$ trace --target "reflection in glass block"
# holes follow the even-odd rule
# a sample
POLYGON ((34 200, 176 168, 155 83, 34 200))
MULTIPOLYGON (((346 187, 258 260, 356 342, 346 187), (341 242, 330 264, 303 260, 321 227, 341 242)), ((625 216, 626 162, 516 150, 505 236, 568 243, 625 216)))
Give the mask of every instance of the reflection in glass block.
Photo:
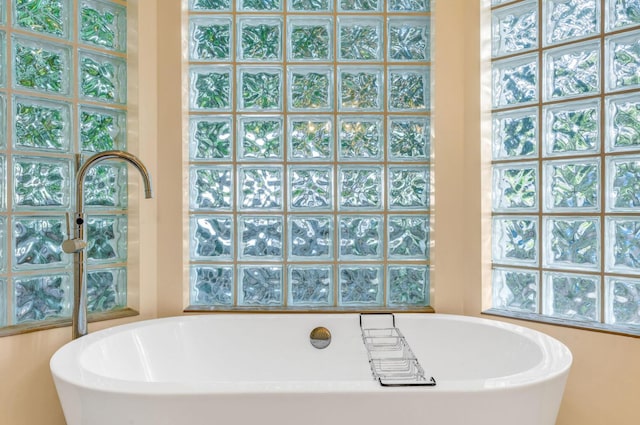
POLYGON ((640 274, 640 220, 635 218, 628 217, 622 218, 617 218, 607 217, 607 224, 608 229, 607 234, 608 239, 607 260, 607 270, 636 274, 640 274))
POLYGON ((293 210, 326 210, 332 207, 332 190, 333 173, 331 167, 315 167, 290 167, 289 174, 290 208, 293 210))
POLYGON ((547 218, 545 222, 546 248, 546 266, 555 268, 560 267, 567 267, 584 269, 597 270, 600 263, 600 221, 598 217, 590 218, 566 217, 562 218, 547 218))
POLYGON ((586 44, 574 45, 558 49, 550 50, 545 53, 545 66, 547 77, 545 95, 547 100, 565 98, 596 93, 600 90, 600 44, 591 42, 586 44))
POLYGON ((80 8, 80 25, 79 38, 83 41, 97 46, 120 51, 126 51, 126 9, 111 2, 105 2, 94 0, 81 1, 80 8))
POLYGON ((553 161, 545 164, 545 182, 547 201, 544 206, 551 210, 566 210, 585 209, 596 212, 600 207, 599 201, 600 187, 600 170, 599 161, 571 161, 563 162, 553 161))
POLYGON ((231 68, 222 66, 211 66, 204 68, 191 67, 190 74, 190 103, 192 109, 201 110, 219 110, 223 111, 230 110, 232 105, 231 76, 231 68))
POLYGON ((389 11, 408 11, 425 12, 430 10, 430 0, 389 0, 385 3, 387 3, 389 11))
MULTIPOLYGON (((1 216, 0 217, 0 272, 4 273, 7 269, 7 250, 6 252, 7 237, 6 218, 1 216)), ((0 307, 1 305, 2 290, 0 287, 0 307)), ((2 313, 0 313, 0 321, 2 318, 2 313)))
POLYGON ((429 217, 412 215, 410 216, 395 216, 393 215, 388 217, 388 254, 390 258, 405 259, 428 259, 429 255, 429 217))
POLYGON ((245 11, 277 11, 282 9, 281 0, 239 0, 240 10, 245 11))
POLYGON ((191 288, 190 303, 194 305, 233 305, 234 284, 233 269, 231 266, 193 266, 191 273, 191 288))
POLYGON ((115 164, 113 165, 98 165, 90 168, 85 177, 85 188, 84 193, 85 201, 85 205, 89 207, 105 207, 121 209, 126 208, 128 200, 127 171, 126 164, 115 164))
POLYGON ((331 20, 327 19, 314 19, 312 25, 307 18, 299 19, 293 18, 288 21, 288 29, 289 33, 288 38, 289 59, 295 61, 323 60, 326 61, 332 59, 331 50, 331 40, 332 32, 331 20))
POLYGON ((537 2, 529 1, 508 7, 502 8, 492 12, 492 55, 495 57, 535 48, 538 46, 538 11, 537 2))
POLYGON ((291 160, 328 160, 332 158, 333 139, 332 122, 331 117, 311 117, 289 116, 289 122, 288 139, 290 144, 289 147, 289 156, 291 160))
POLYGON ((585 37, 599 33, 599 21, 600 9, 598 0, 551 0, 544 3, 545 8, 546 24, 545 32, 547 37, 546 42, 549 44, 585 37))
POLYGON ((289 82, 288 94, 289 96, 289 106, 290 110, 332 110, 332 103, 331 99, 333 76, 332 69, 328 67, 308 67, 304 68, 298 67, 290 67, 288 76, 289 82))
POLYGON ((191 221, 191 240, 192 260, 212 259, 216 260, 223 259, 231 259, 233 251, 233 240, 234 222, 232 217, 228 216, 208 215, 210 216, 192 216, 191 221))
POLYGON ((387 297, 389 306, 425 306, 429 304, 429 271, 427 266, 389 266, 388 271, 388 292, 387 297))
POLYGON ((126 104, 126 94, 127 90, 126 79, 127 74, 125 61, 116 57, 80 52, 79 56, 80 66, 80 95, 85 98, 122 104, 126 104))
POLYGON ((12 41, 14 53, 13 58, 14 80, 13 84, 17 88, 29 89, 64 95, 69 93, 70 89, 69 75, 71 70, 71 54, 69 48, 43 42, 42 40, 30 39, 14 36, 12 41))
POLYGON ((239 107, 244 110, 282 110, 282 88, 283 78, 281 68, 271 68, 262 66, 258 68, 249 68, 247 67, 239 68, 239 77, 240 81, 239 88, 239 107))
POLYGON ((410 69, 406 67, 400 68, 389 68, 388 86, 389 104, 390 110, 405 110, 410 111, 425 110, 429 109, 430 83, 430 73, 429 68, 418 68, 410 69))
POLYGON ((608 16, 607 29, 615 29, 640 24, 640 2, 637 0, 607 0, 607 6, 609 10, 608 16))
POLYGON ((388 35, 389 45, 388 52, 389 60, 396 61, 426 61, 430 60, 430 27, 428 19, 420 20, 409 20, 405 18, 390 18, 388 22, 388 35))
POLYGON ((529 264, 533 265, 538 263, 538 220, 534 217, 520 217, 516 218, 498 217, 494 217, 493 222, 493 260, 498 263, 525 264, 529 264))
POLYGON ((390 160, 410 161, 411 160, 426 160, 430 159, 430 122, 428 117, 390 117, 388 124, 389 156, 390 160))
POLYGON ((60 152, 68 152, 70 143, 71 121, 70 108, 69 104, 19 97, 14 97, 14 110, 13 121, 14 137, 14 146, 18 149, 55 151, 60 152))
POLYGON ((338 20, 339 32, 339 40, 338 47, 339 59, 343 61, 369 61, 381 59, 382 45, 382 21, 378 20, 358 18, 343 18, 338 20))
POLYGON ((339 158, 343 160, 381 160, 383 152, 383 124, 380 118, 362 117, 341 117, 339 123, 339 158))
POLYGON ((239 124, 239 143, 238 150, 240 159, 251 160, 274 159, 282 158, 284 149, 283 142, 284 137, 281 118, 277 117, 273 119, 264 118, 260 119, 245 117, 241 117, 239 124))
POLYGON ((383 250, 382 234, 383 232, 383 221, 381 216, 341 216, 339 226, 339 254, 341 259, 373 259, 382 258, 383 250))
POLYGON ((382 305, 383 290, 382 286, 383 276, 383 269, 379 266, 350 266, 344 265, 339 268, 339 306, 360 305, 382 305))
POLYGON ((95 270, 87 272, 87 308, 89 312, 104 312, 126 307, 126 296, 127 284, 126 279, 127 275, 125 267, 116 269, 105 269, 95 270))
POLYGON ((333 240, 333 222, 331 216, 291 216, 288 221, 289 225, 289 236, 288 236, 290 248, 289 257, 292 259, 328 259, 331 257, 333 240))
POLYGON ((636 31, 630 35, 618 36, 612 37, 606 40, 608 51, 607 62, 608 88, 611 90, 632 88, 636 88, 640 87, 640 37, 636 31))
POLYGON ((529 271, 509 269, 495 268, 492 273, 493 277, 492 288, 492 308, 535 313, 538 313, 539 279, 539 273, 536 271, 529 271))
POLYGON ((282 32, 283 22, 277 19, 269 19, 241 18, 238 23, 239 33, 239 49, 238 56, 240 60, 261 61, 275 61, 282 59, 282 32))
POLYGON ((599 277, 584 275, 550 273, 545 275, 545 296, 543 309, 543 313, 549 316, 572 320, 589 321, 598 321, 600 316, 599 312, 600 300, 600 281, 599 277))
POLYGON ((640 101, 635 93, 632 94, 607 98, 606 118, 607 124, 605 133, 608 141, 607 146, 608 150, 613 150, 636 149, 640 146, 640 101))
POLYGON ((190 173, 190 185, 191 189, 190 200, 191 209, 201 210, 202 209, 221 210, 226 211, 232 209, 232 171, 231 167, 192 167, 190 173))
POLYGON ((341 11, 376 11, 380 10, 380 0, 339 0, 338 4, 341 11))
POLYGON ((283 169, 276 167, 241 167, 239 174, 239 196, 240 208, 244 210, 249 209, 265 209, 278 210, 282 209, 283 203, 282 185, 283 169))
POLYGON ((7 307, 7 282, 5 278, 0 278, 0 327, 3 327, 7 325, 7 318, 8 314, 7 307))
POLYGON ((122 215, 106 216, 96 216, 95 215, 87 217, 87 243, 86 252, 88 263, 103 263, 122 262, 126 260, 127 256, 127 216, 122 215))
POLYGON ((389 167, 389 207, 393 209, 427 209, 429 206, 429 170, 426 166, 418 168, 396 167, 389 167))
POLYGON ((341 208, 364 209, 362 208, 377 209, 382 208, 383 199, 382 192, 382 167, 342 167, 339 171, 339 204, 341 208))
POLYGON ((564 103, 558 106, 553 106, 545 109, 544 114, 546 122, 545 150, 547 154, 559 154, 593 152, 597 152, 600 146, 600 137, 599 133, 600 121, 600 104, 598 100, 573 104, 564 103))
POLYGON ((317 266, 289 266, 289 305, 296 306, 328 306, 333 304, 333 296, 332 283, 333 271, 331 266, 317 266))
POLYGON ((512 105, 529 103, 537 101, 538 97, 538 64, 537 55, 527 55, 527 56, 497 61, 492 64, 493 107, 503 107, 512 105))
POLYGON ((66 38, 69 36, 70 14, 70 7, 68 0, 22 0, 11 3, 14 4, 14 13, 15 25, 21 28, 51 36, 62 37, 66 38))
POLYGON ((260 305, 264 306, 273 305, 281 305, 283 301, 282 293, 283 289, 283 271, 281 266, 265 266, 261 267, 253 266, 245 266, 239 268, 239 284, 238 305, 260 305))
POLYGON ((190 0, 190 10, 215 11, 230 11, 231 9, 232 0, 190 0))
POLYGON ((59 160, 40 157, 17 157, 13 157, 13 205, 14 209, 53 208, 59 207, 64 208, 69 207, 71 179, 70 165, 68 160, 59 160))
POLYGON ((513 112, 499 113, 493 114, 493 159, 515 159, 521 157, 527 157, 536 155, 538 148, 538 118, 537 109, 522 109, 513 112))
POLYGON ((333 2, 330 0, 288 0, 289 10, 294 11, 330 11, 333 2))
MULTIPOLYGON (((4 211, 6 208, 6 197, 7 175, 7 171, 5 161, 5 156, 0 154, 0 211, 4 211)), ((2 250, 0 247, 0 254, 2 250)), ((0 259, 0 264, 2 261, 0 259)))
POLYGON ((240 218, 240 256, 244 258, 281 259, 283 256, 283 218, 278 216, 268 217, 243 217, 240 218))
POLYGON ((126 112, 113 109, 95 108, 79 105, 79 128, 81 148, 83 152, 95 153, 115 149, 122 149, 126 148, 126 112))
POLYGON ((70 276, 66 274, 60 275, 34 276, 19 277, 13 279, 14 294, 14 312, 13 323, 18 324, 31 321, 41 321, 49 318, 64 317, 69 316, 70 312, 71 294, 72 290, 71 287, 70 276))
POLYGON ((516 165, 496 166, 493 167, 493 207, 494 211, 519 210, 529 210, 537 208, 537 196, 539 187, 538 178, 538 166, 536 162, 516 165))
POLYGON ((232 23, 230 18, 222 18, 216 19, 210 18, 202 19, 192 18, 190 22, 190 59, 196 61, 223 61, 232 59, 231 52, 231 39, 232 23))
POLYGON ((190 155, 192 160, 212 160, 225 159, 230 160, 232 152, 232 136, 231 131, 232 127, 230 118, 203 118, 197 117, 191 119, 190 126, 190 155))
POLYGON ((381 85, 383 80, 382 69, 375 68, 363 71, 362 67, 342 67, 338 69, 339 77, 339 110, 379 110, 382 106, 382 87, 381 85))
POLYGON ((606 322, 610 324, 640 326, 640 280, 634 279, 611 277, 606 278, 606 301, 605 306, 606 318, 606 322))
POLYGON ((636 156, 632 157, 620 157, 607 159, 609 180, 608 194, 609 210, 625 211, 638 211, 640 207, 640 160, 636 156))
MULTIPOLYGON (((5 149, 7 144, 7 111, 6 98, 0 93, 0 149, 5 149)), ((3 85, 2 73, 1 69, 5 66, 0 62, 0 87, 4 86, 3 85)), ((3 52, 2 35, 0 31, 0 52, 3 52)), ((2 55, 0 55, 0 60, 2 60, 2 55)))
POLYGON ((65 237, 65 224, 63 218, 41 217, 24 217, 15 217, 13 221, 13 235, 14 239, 13 244, 13 256, 14 266, 18 269, 29 269, 47 267, 48 268, 67 265, 69 261, 68 255, 63 255, 61 245, 65 237))

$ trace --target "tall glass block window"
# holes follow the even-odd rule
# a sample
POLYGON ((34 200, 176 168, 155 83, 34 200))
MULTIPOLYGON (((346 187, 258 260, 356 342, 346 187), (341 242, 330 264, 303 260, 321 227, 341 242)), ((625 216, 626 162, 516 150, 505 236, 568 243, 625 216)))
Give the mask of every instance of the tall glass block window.
POLYGON ((190 309, 261 308, 424 308, 429 306, 431 162, 430 98, 431 25, 430 1, 282 0, 190 0, 188 29, 189 139, 189 173, 190 309))
MULTIPOLYGON (((0 5, 0 327, 70 318, 72 302, 72 257, 61 250, 62 241, 68 238, 65 214, 74 210, 73 177, 79 161, 98 151, 126 148, 126 2, 101 0, 16 0, 0 5)), ((85 192, 89 216, 87 257, 89 266, 87 273, 89 312, 102 312, 120 309, 126 306, 127 222, 126 167, 115 165, 102 165, 92 169, 86 179, 85 192)))
POLYGON ((543 0, 504 1, 492 0, 493 198, 493 312, 585 327, 640 334, 640 2, 633 0, 543 0))

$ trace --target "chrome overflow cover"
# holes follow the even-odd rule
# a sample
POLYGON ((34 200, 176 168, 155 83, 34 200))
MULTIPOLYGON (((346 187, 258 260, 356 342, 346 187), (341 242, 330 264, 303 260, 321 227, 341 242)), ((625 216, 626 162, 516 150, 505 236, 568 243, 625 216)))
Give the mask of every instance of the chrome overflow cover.
POLYGON ((316 327, 311 331, 310 336, 310 342, 312 346, 318 349, 323 349, 327 347, 331 342, 331 333, 327 328, 323 327, 316 327))

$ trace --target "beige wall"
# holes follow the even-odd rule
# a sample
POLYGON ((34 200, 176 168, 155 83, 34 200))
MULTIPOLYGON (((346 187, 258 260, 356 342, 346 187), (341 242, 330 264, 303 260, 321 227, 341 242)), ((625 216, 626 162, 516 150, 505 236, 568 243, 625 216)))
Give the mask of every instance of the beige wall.
MULTIPOLYGON (((437 196, 435 202, 436 226, 434 230, 434 305, 439 312, 473 315, 480 315, 487 290, 481 283, 486 274, 488 238, 486 232, 488 191, 487 168, 482 161, 481 142, 487 129, 481 110, 481 72, 480 35, 480 0, 442 0, 436 2, 435 98, 434 115, 436 165, 434 169, 437 196)), ((131 39, 139 39, 140 48, 130 50, 130 63, 141 71, 139 81, 130 81, 134 103, 139 104, 139 114, 132 114, 129 139, 141 141, 134 149, 152 171, 157 197, 152 201, 141 201, 139 206, 142 219, 137 227, 132 225, 131 235, 140 234, 140 267, 132 270, 131 290, 133 305, 139 305, 142 315, 133 319, 105 322, 91 326, 91 330, 132 320, 180 314, 187 301, 187 284, 183 258, 185 248, 182 209, 185 195, 182 190, 185 177, 182 171, 184 117, 182 111, 181 43, 180 38, 181 2, 177 0, 130 0, 130 17, 140 21, 139 34, 130 33, 131 39)), ((572 329, 513 321, 549 333, 567 344, 574 354, 574 363, 557 425, 634 425, 639 422, 635 407, 640 379, 640 339, 572 329)), ((0 425, 64 425, 48 368, 48 360, 55 350, 70 339, 70 328, 63 328, 0 339, 0 425)), ((131 253, 136 254, 136 244, 131 241, 131 253)))

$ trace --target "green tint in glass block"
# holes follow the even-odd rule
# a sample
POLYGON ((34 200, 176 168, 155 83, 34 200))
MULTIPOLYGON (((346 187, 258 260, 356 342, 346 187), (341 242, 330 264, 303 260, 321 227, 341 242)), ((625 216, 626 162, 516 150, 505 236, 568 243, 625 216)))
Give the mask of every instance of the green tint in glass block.
POLYGON ((198 11, 231 11, 232 0, 189 0, 189 5, 191 10, 198 11))
POLYGON ((234 247, 233 239, 234 237, 234 221, 233 217, 224 215, 191 216, 191 259, 196 261, 201 260, 212 260, 216 261, 225 260, 231 260, 234 247))
POLYGON ((533 1, 527 1, 507 7, 498 9, 492 12, 492 55, 495 57, 532 49, 538 47, 538 11, 537 2, 533 1))
POLYGON ((231 18, 223 17, 219 18, 192 18, 190 22, 190 33, 189 37, 190 53, 190 59, 194 61, 230 61, 232 58, 232 22, 231 18))
POLYGON ((338 302, 340 306, 379 306, 383 304, 383 271, 382 266, 371 266, 341 265, 339 268, 339 293, 338 302))
POLYGON ((67 317, 70 315, 71 297, 72 297, 71 278, 69 274, 52 274, 54 275, 30 276, 17 277, 13 279, 13 324, 17 324, 35 321, 42 321, 51 318, 67 317))
POLYGON ((33 217, 21 216, 13 218, 13 267, 17 270, 28 270, 58 267, 63 267, 69 264, 70 257, 62 252, 61 245, 66 236, 65 229, 66 224, 63 217, 47 217, 43 216, 33 217))
POLYGON ((381 0, 338 0, 339 11, 355 12, 366 11, 381 11, 381 0))
POLYGON ((350 117, 339 117, 339 159, 344 160, 381 160, 383 153, 383 123, 381 118, 377 117, 350 117))
POLYGON ((239 285, 238 292, 238 304, 245 306, 267 306, 282 305, 283 301, 283 270, 282 266, 240 266, 238 272, 239 285))
POLYGON ((607 62, 607 85, 610 90, 615 90, 636 88, 640 87, 640 31, 635 31, 631 34, 627 34, 611 37, 606 40, 607 62))
POLYGON ((545 224, 545 267, 556 268, 566 268, 586 270, 599 270, 600 262, 600 217, 545 217, 545 224))
POLYGON ((383 171, 382 167, 374 167, 342 166, 339 170, 338 175, 339 205, 341 209, 364 210, 378 210, 382 209, 384 197, 383 196, 383 171))
POLYGON ((306 160, 325 161, 332 159, 333 149, 333 123, 331 117, 327 116, 289 116, 288 133, 289 147, 288 152, 290 161, 302 161, 306 160))
POLYGON ((544 108, 545 127, 547 131, 545 137, 545 154, 550 155, 572 154, 577 153, 598 152, 600 147, 600 100, 574 103, 565 103, 555 106, 544 108))
POLYGON ((624 326, 633 326, 636 328, 640 327, 640 280, 634 279, 615 277, 606 277, 606 284, 605 309, 606 323, 624 326))
POLYGON ((393 166, 388 169, 389 177, 389 208, 394 210, 398 209, 407 210, 425 210, 429 208, 429 199, 430 195, 429 180, 429 170, 428 166, 420 167, 393 166))
MULTIPOLYGON (((6 211, 6 198, 7 194, 6 192, 7 180, 7 172, 5 159, 5 155, 0 155, 0 211, 6 211)), ((2 250, 0 247, 0 254, 2 250)), ((5 258, 1 256, 0 257, 5 258)))
POLYGON ((392 111, 424 111, 430 109, 430 69, 427 67, 416 68, 398 67, 389 67, 388 82, 389 109, 392 111))
POLYGON ((493 262, 498 263, 525 265, 534 265, 538 264, 538 218, 526 216, 513 218, 496 216, 493 220, 493 224, 492 228, 493 234, 493 247, 492 251, 493 255, 493 262))
POLYGON ((12 36, 13 48, 13 69, 14 73, 13 84, 14 88, 21 89, 35 90, 41 92, 65 95, 70 94, 71 54, 70 49, 64 46, 24 37, 12 36))
POLYGON ((282 10, 282 0, 238 0, 238 10, 243 11, 278 11, 282 10))
POLYGON ((68 38, 70 33, 71 12, 72 8, 68 0, 16 0, 13 2, 14 8, 14 25, 22 29, 57 37, 68 38))
POLYGON ((609 211, 623 211, 636 212, 640 211, 640 159, 636 156, 619 156, 617 157, 611 157, 606 159, 607 163, 608 187, 607 186, 608 198, 608 204, 607 206, 609 211))
POLYGON ((71 177, 70 164, 68 160, 62 160, 39 157, 31 157, 13 156, 13 209, 18 210, 51 209, 66 208, 70 207, 71 177))
POLYGON ((381 259, 383 255, 383 218, 380 216, 361 216, 349 215, 349 216, 339 216, 339 258, 342 260, 377 259, 381 259))
POLYGON ((333 270, 332 266, 306 266, 298 265, 294 266, 290 265, 288 268, 288 285, 289 289, 288 304, 292 306, 329 306, 333 304, 333 270))
MULTIPOLYGON (((0 215, 0 273, 4 274, 7 270, 7 252, 6 248, 7 244, 7 222, 6 217, 0 215)), ((2 287, 2 283, 0 283, 0 310, 2 307, 2 298, 5 294, 2 287)), ((0 313, 0 320, 2 320, 2 313, 0 313)))
POLYGON ((393 12, 426 12, 430 10, 430 0, 389 0, 386 2, 388 6, 388 11, 393 12))
POLYGON ((640 219, 637 217, 606 217, 607 229, 606 235, 607 239, 607 249, 605 253, 606 267, 607 271, 611 271, 621 273, 640 274, 640 219))
POLYGON ((240 220, 238 232, 239 234, 239 254, 242 259, 263 260, 267 259, 275 260, 283 258, 284 243, 283 239, 284 235, 284 218, 280 216, 270 216, 252 217, 242 216, 240 220))
POLYGON ((388 279, 387 300, 388 306, 424 306, 429 305, 429 270, 427 266, 388 266, 388 279))
POLYGON ((291 18, 288 22, 288 58, 292 61, 328 61, 332 59, 332 43, 331 41, 333 33, 331 19, 314 19, 312 24, 308 18, 291 18))
POLYGON ((600 42, 589 42, 546 51, 544 55, 545 70, 547 76, 545 82, 545 100, 551 100, 569 98, 597 93, 600 91, 601 84, 600 69, 600 42))
POLYGON ((389 147, 388 151, 389 159, 393 161, 425 161, 429 160, 431 155, 430 148, 430 142, 431 134, 429 117, 389 117, 388 122, 388 140, 389 147))
POLYGON ((390 215, 388 218, 388 227, 387 231, 388 243, 388 254, 389 258, 398 259, 416 259, 425 260, 429 258, 429 237, 430 221, 428 216, 414 215, 390 215))
POLYGON ((86 254, 89 264, 101 264, 119 262, 124 262, 127 258, 127 215, 118 215, 102 216, 90 215, 87 219, 87 241, 86 254))
POLYGON ((518 211, 537 210, 539 185, 538 176, 538 163, 517 163, 519 164, 501 165, 497 165, 493 167, 493 211, 518 211))
POLYGON ((127 132, 126 127, 126 112, 121 110, 102 108, 96 108, 83 105, 79 105, 79 112, 80 149, 86 153, 93 153, 116 149, 125 149, 127 132))
POLYGON ((239 133, 238 138, 238 158, 244 160, 270 160, 283 158, 284 144, 283 124, 281 117, 245 117, 240 117, 238 128, 239 133))
POLYGON ((606 8, 608 9, 607 29, 611 30, 640 24, 640 3, 636 0, 607 0, 606 8))
POLYGON ((319 12, 323 12, 330 11, 332 8, 333 0, 289 0, 288 3, 290 11, 319 12))
POLYGON ((415 19, 408 19, 405 17, 391 18, 388 21, 388 41, 389 39, 388 56, 390 61, 430 61, 430 24, 428 18, 419 20, 415 19))
POLYGON ((68 152, 70 148, 71 132, 71 105, 64 103, 15 96, 13 100, 13 144, 16 149, 23 150, 38 150, 58 152, 68 152))
POLYGON ((282 110, 283 74, 281 67, 238 67, 239 79, 239 109, 246 111, 260 111, 264 110, 277 111, 282 110))
POLYGON ((283 22, 279 19, 249 18, 240 18, 238 24, 238 45, 239 49, 238 54, 239 59, 245 61, 255 61, 259 62, 270 61, 278 61, 282 59, 282 48, 283 22))
POLYGON ((290 209, 295 211, 310 210, 324 210, 331 209, 332 205, 332 200, 333 172, 331 167, 322 167, 316 166, 310 167, 294 166, 289 168, 288 172, 289 178, 289 205, 290 209))
POLYGON ((6 37, 6 33, 4 31, 0 31, 0 88, 5 87, 7 80, 7 69, 8 71, 7 62, 6 37))
POLYGON ((574 211, 578 210, 595 212, 600 210, 600 164, 598 160, 578 160, 574 161, 549 161, 544 165, 545 181, 545 208, 549 211, 574 211))
POLYGON ((548 0, 543 3, 544 8, 546 41, 547 44, 557 43, 587 37, 599 33, 600 29, 600 0, 548 0))
POLYGON ((84 192, 85 200, 85 205, 89 207, 95 207, 109 209, 126 209, 128 200, 127 169, 126 164, 113 164, 111 165, 97 165, 89 169, 85 178, 85 188, 84 192))
POLYGON ((231 211, 233 195, 232 188, 233 176, 232 167, 228 166, 212 167, 204 167, 192 167, 190 171, 190 206, 192 210, 204 210, 231 211))
POLYGON ((495 108, 523 104, 528 104, 537 101, 538 97, 538 62, 537 55, 528 55, 520 57, 508 59, 492 62, 492 88, 493 105, 495 108))
POLYGON ((239 174, 239 185, 238 183, 240 209, 245 210, 281 210, 283 206, 283 169, 280 167, 240 167, 239 174))
POLYGON ((631 94, 616 96, 607 98, 605 111, 606 129, 605 133, 607 140, 606 146, 608 151, 620 151, 640 148, 640 100, 635 92, 631 94))
POLYGON ((80 24, 79 39, 83 42, 93 45, 122 52, 126 51, 126 8, 118 5, 113 2, 108 2, 97 0, 85 0, 80 3, 80 24))
POLYGON ((514 159, 535 156, 538 151, 538 130, 539 126, 537 109, 533 108, 493 114, 493 159, 514 159))
POLYGON ((225 66, 211 66, 207 67, 191 67, 190 72, 190 105, 193 110, 230 111, 232 106, 232 92, 231 88, 232 80, 232 68, 225 66))
POLYGON ((543 314, 553 317, 564 319, 584 321, 598 321, 600 316, 600 278, 595 276, 587 275, 580 275, 565 273, 544 273, 544 291, 545 295, 543 305, 543 314))
POLYGON ((228 266, 193 266, 190 272, 191 276, 190 280, 191 284, 190 301, 191 305, 232 305, 234 293, 234 272, 232 267, 228 266))
POLYGON ((7 297, 7 280, 3 278, 0 278, 0 327, 3 327, 7 325, 8 308, 7 297))
POLYGON ((118 268, 114 269, 105 269, 95 270, 87 272, 87 308, 90 313, 111 311, 126 307, 127 301, 127 273, 125 268, 118 268))
POLYGON ((338 56, 341 61, 378 61, 382 59, 383 25, 383 21, 379 19, 351 18, 338 18, 338 56))
POLYGON ((323 216, 289 216, 288 220, 289 230, 289 260, 304 260, 331 259, 333 255, 333 219, 331 215, 323 216))
POLYGON ((339 82, 338 80, 338 89, 339 101, 338 108, 342 111, 380 111, 382 108, 383 72, 383 68, 364 68, 360 66, 345 67, 338 67, 339 82))
POLYGON ((495 268, 492 274, 492 307, 498 309, 534 313, 538 313, 539 283, 539 272, 535 271, 495 268))
POLYGON ((288 72, 289 88, 288 92, 289 96, 289 109, 293 111, 313 110, 318 111, 332 111, 333 75, 332 68, 328 67, 289 67, 288 72))
POLYGON ((125 104, 126 100, 127 87, 126 80, 127 70, 126 62, 122 59, 116 57, 80 51, 79 55, 80 73, 80 96, 84 98, 96 101, 103 101, 112 103, 125 104))
POLYGON ((190 154, 191 160, 231 160, 233 146, 232 125, 230 117, 193 117, 190 123, 190 154))

